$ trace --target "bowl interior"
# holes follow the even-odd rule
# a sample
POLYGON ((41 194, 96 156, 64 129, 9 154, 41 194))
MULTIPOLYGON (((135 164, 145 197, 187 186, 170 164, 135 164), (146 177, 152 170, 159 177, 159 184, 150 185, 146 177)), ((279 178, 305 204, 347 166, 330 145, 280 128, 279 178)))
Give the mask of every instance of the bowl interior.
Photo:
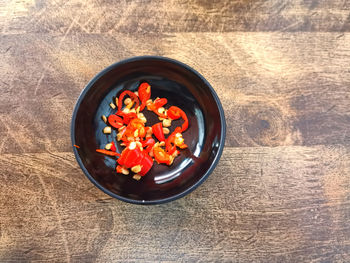
MULTIPOLYGON (((205 80, 187 66, 169 59, 149 57, 142 57, 115 64, 106 69, 96 76, 87 86, 79 98, 73 115, 72 128, 72 143, 81 147, 78 149, 74 148, 77 160, 90 180, 107 193, 125 201, 140 203, 157 203, 171 200, 179 197, 194 189, 213 169, 222 149, 225 125, 220 104, 216 96, 205 80), (116 174, 115 169, 116 164, 115 159, 95 152, 96 148, 104 148, 105 144, 115 140, 116 134, 114 130, 111 135, 105 135, 102 131, 106 124, 102 121, 101 116, 116 112, 109 105, 121 91, 126 89, 136 91, 139 84, 146 80, 151 85, 152 99, 159 97, 164 97, 168 99, 167 108, 172 105, 178 106, 185 111, 189 120, 189 129, 182 134, 189 149, 182 150, 171 166, 154 164, 148 174, 139 181, 134 180, 131 175, 127 176, 116 174)), ((143 112, 147 119, 147 127, 159 121, 155 114, 145 110, 143 112)), ((170 132, 182 124, 182 120, 175 120, 170 128, 170 132)), ((123 148, 117 142, 119 153, 123 148)))

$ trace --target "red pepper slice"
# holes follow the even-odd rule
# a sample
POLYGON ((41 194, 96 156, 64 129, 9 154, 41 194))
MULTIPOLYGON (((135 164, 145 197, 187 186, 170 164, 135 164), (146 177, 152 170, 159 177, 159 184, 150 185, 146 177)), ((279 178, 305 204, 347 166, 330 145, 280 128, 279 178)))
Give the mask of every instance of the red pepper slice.
POLYGON ((126 134, 125 132, 126 137, 134 137, 134 133, 137 129, 138 131, 138 137, 142 137, 141 138, 145 137, 146 133, 145 126, 144 128, 144 123, 139 119, 137 118, 135 118, 131 120, 126 129, 126 134))
POLYGON ((138 89, 138 92, 141 103, 140 110, 141 111, 145 108, 147 100, 149 100, 151 96, 151 87, 148 83, 144 82, 145 83, 141 83, 138 89))
POLYGON ((166 118, 168 117, 164 114, 158 112, 158 110, 159 108, 165 106, 163 105, 167 104, 167 99, 165 98, 160 98, 156 99, 153 103, 154 104, 149 105, 148 108, 150 110, 151 110, 160 117, 165 118, 166 118))
POLYGON ((118 157, 122 155, 116 152, 111 151, 103 149, 96 149, 96 153, 97 152, 107 155, 112 156, 118 156, 118 157))
POLYGON ((171 155, 172 154, 176 151, 175 138, 175 134, 181 132, 181 128, 180 127, 176 127, 173 133, 171 133, 168 137, 166 141, 166 149, 167 153, 171 155))
POLYGON ((127 127, 124 126, 124 130, 123 128, 120 132, 119 130, 119 134, 121 135, 121 139, 126 145, 128 142, 126 134, 127 128, 127 127))
POLYGON ((142 176, 146 175, 151 168, 152 168, 153 164, 153 160, 147 153, 143 152, 143 158, 141 162, 141 170, 138 174, 142 176))
POLYGON ((186 129, 187 131, 188 125, 188 119, 186 114, 184 114, 186 113, 182 111, 181 114, 181 116, 184 121, 184 123, 182 125, 182 131, 183 133, 186 129))
POLYGON ((174 120, 175 120, 181 117, 184 121, 183 125, 182 123, 181 131, 184 132, 188 127, 188 120, 187 116, 184 111, 179 108, 175 106, 171 106, 168 110, 167 115, 168 113, 168 117, 169 117, 174 120))
POLYGON ((123 119, 120 117, 114 114, 113 114, 108 117, 108 121, 111 126, 118 129, 119 128, 123 126, 123 119))
POLYGON ((158 123, 152 126, 152 129, 153 133, 159 141, 165 141, 165 140, 162 124, 161 122, 158 123))
POLYGON ((142 147, 147 147, 145 146, 153 145, 155 144, 155 140, 153 138, 149 137, 147 138, 145 138, 147 139, 141 142, 142 143, 142 147))
POLYGON ((157 109, 163 106, 168 102, 166 98, 159 98, 155 100, 153 104, 156 109, 157 109))
POLYGON ((129 95, 132 100, 133 100, 135 104, 136 102, 135 109, 139 106, 139 100, 136 94, 128 90, 126 90, 122 92, 119 97, 118 102, 118 112, 121 111, 123 103, 123 98, 126 96, 124 95, 129 95))
POLYGON ((118 173, 122 173, 123 169, 122 166, 118 165, 117 164, 116 171, 118 173))
POLYGON ((116 146, 114 142, 112 140, 111 145, 110 151, 111 149, 111 151, 116 152, 116 146))
POLYGON ((137 147, 133 150, 130 150, 127 156, 126 157, 126 161, 124 165, 129 168, 130 168, 136 165, 140 164, 143 157, 142 153, 139 147, 137 147))
POLYGON ((160 147, 154 147, 153 151, 155 159, 158 163, 163 163, 169 165, 173 162, 172 161, 171 156, 164 151, 165 150, 160 147))
POLYGON ((142 127, 144 127, 144 123, 139 119, 137 118, 135 118, 131 120, 128 126, 129 127, 133 128, 134 129, 138 129, 142 127))
POLYGON ((183 141, 183 140, 180 127, 177 127, 173 133, 167 138, 166 143, 166 150, 168 154, 172 155, 176 150, 176 146, 180 148, 180 149, 184 149, 188 147, 183 141), (181 136, 180 135, 177 139, 176 134, 180 134, 181 136))
POLYGON ((155 143, 155 140, 153 138, 149 137, 147 138, 145 138, 147 139, 141 142, 145 152, 148 153, 149 153, 155 143))
POLYGON ((122 112, 124 111, 118 111, 117 114, 123 117, 123 120, 124 124, 129 124, 132 119, 137 118, 137 114, 133 112, 127 113, 122 112))
POLYGON ((146 133, 146 129, 144 127, 140 127, 142 128, 139 128, 139 137, 143 138, 144 136, 145 138, 146 133))
POLYGON ((141 163, 143 156, 143 155, 139 147, 137 147, 131 150, 128 147, 124 149, 121 156, 118 160, 117 162, 121 165, 123 165, 129 168, 130 168, 141 163))
POLYGON ((120 158, 117 160, 118 164, 123 165, 125 162, 128 150, 129 151, 130 151, 128 147, 124 149, 121 154, 120 158))
POLYGON ((179 112, 183 111, 179 108, 175 106, 171 106, 168 110, 167 114, 169 118, 173 119, 174 120, 179 119, 181 117, 181 113, 179 112))

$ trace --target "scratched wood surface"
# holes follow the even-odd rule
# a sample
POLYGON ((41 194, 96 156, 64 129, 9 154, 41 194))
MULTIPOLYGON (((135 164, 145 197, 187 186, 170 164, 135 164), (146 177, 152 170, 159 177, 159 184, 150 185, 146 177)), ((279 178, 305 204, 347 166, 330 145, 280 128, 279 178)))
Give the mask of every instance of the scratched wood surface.
POLYGON ((350 0, 273 0, 262 0, 118 1, 9 0, 0 2, 0 180, 0 262, 235 262, 350 262, 350 0), (70 144, 70 118, 76 99, 86 83, 98 72, 112 63, 131 56, 148 54, 167 56, 187 63, 203 74, 217 91, 225 110, 227 122, 227 140, 221 161, 209 179, 193 193, 177 201, 157 206, 136 206, 117 201, 102 193, 87 180, 75 161, 70 144))

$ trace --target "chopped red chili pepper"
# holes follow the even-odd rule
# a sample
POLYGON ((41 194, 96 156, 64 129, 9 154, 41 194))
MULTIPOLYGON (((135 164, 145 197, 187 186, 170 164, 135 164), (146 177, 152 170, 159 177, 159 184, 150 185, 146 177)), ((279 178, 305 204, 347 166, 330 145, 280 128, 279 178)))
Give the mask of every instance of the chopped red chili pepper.
POLYGON ((166 140, 166 152, 169 154, 173 154, 176 150, 175 141, 174 143, 175 139, 175 134, 180 131, 181 128, 180 127, 176 127, 174 132, 170 134, 166 140))
POLYGON ((135 118, 130 121, 130 122, 123 133, 123 138, 121 139, 126 140, 128 136, 129 137, 139 137, 143 138, 146 134, 146 130, 144 126, 144 124, 140 119, 136 118, 135 118), (137 135, 135 135, 135 131, 137 130, 137 135))
POLYGON ((148 154, 148 153, 143 152, 143 158, 141 162, 141 170, 138 174, 142 176, 146 175, 151 168, 152 168, 153 164, 153 160, 148 154))
POLYGON ((172 154, 176 151, 176 146, 177 146, 175 142, 176 138, 176 134, 180 134, 181 130, 181 128, 180 127, 176 127, 173 133, 170 134, 166 141, 166 149, 167 153, 171 155, 172 154))
POLYGON ((128 90, 126 90, 122 92, 119 97, 118 102, 118 112, 120 112, 122 108, 123 102, 123 98, 126 96, 124 95, 129 95, 132 100, 136 103, 135 110, 139 105, 139 100, 136 94, 128 90))
POLYGON ((155 144, 155 140, 153 138, 149 137, 147 138, 143 141, 140 143, 142 143, 142 147, 147 147, 145 146, 153 145, 155 144))
POLYGON ((110 151, 111 149, 111 151, 116 152, 116 146, 114 142, 112 140, 111 145, 110 151))
POLYGON ((117 173, 122 173, 123 171, 123 167, 119 165, 117 165, 116 170, 117 173))
POLYGON ((174 120, 175 120, 181 117, 184 121, 184 123, 182 125, 181 130, 182 132, 186 130, 187 130, 188 126, 188 120, 187 116, 184 111, 179 108, 175 106, 171 106, 168 111, 167 113, 170 118, 174 120))
POLYGON ((149 84, 145 82, 143 83, 141 83, 138 89, 138 92, 141 103, 140 110, 141 111, 145 108, 147 100, 149 100, 151 96, 151 89, 149 84))
POLYGON ((158 163, 163 163, 169 165, 171 164, 173 160, 172 156, 168 154, 160 147, 154 147, 153 150, 154 155, 155 159, 158 163))
MULTIPOLYGON (((114 142, 110 142, 110 150, 98 149, 95 151, 111 156, 118 156, 116 169, 117 173, 129 174, 128 167, 133 172, 138 174, 132 178, 138 179, 142 176, 146 175, 153 166, 153 157, 159 163, 171 165, 174 159, 179 153, 178 148, 183 149, 188 147, 184 142, 182 134, 188 127, 188 119, 184 111, 175 106, 171 106, 166 113, 165 109, 159 110, 168 102, 166 98, 156 98, 153 102, 148 104, 147 108, 152 111, 160 117, 174 120, 182 118, 184 121, 181 127, 176 127, 174 132, 169 135, 167 139, 165 139, 162 122, 157 123, 150 127, 144 125, 147 121, 144 116, 137 114, 144 109, 148 101, 151 97, 151 86, 146 82, 142 82, 138 88, 138 96, 133 92, 127 90, 122 92, 118 99, 118 109, 116 114, 113 114, 108 117, 108 123, 113 127, 118 129, 117 140, 122 142, 121 146, 126 146, 121 154, 117 153, 117 148, 114 142), (128 95, 131 99, 131 103, 125 106, 130 110, 133 106, 136 108, 128 112, 122 111, 123 105, 123 98, 128 95), (153 133, 160 142, 165 142, 165 149, 158 145, 155 148, 156 142, 152 137, 153 133)), ((172 123, 169 121, 163 124, 167 127, 172 123)), ((102 119, 106 122, 105 115, 102 119)), ((78 148, 80 146, 73 145, 78 148)))
POLYGON ((119 128, 123 126, 123 119, 120 117, 114 114, 113 114, 108 117, 108 121, 111 126, 118 129, 119 128))
POLYGON ((188 125, 188 119, 186 114, 184 114, 186 113, 182 111, 181 114, 182 119, 183 117, 184 123, 182 125, 182 131, 183 133, 186 129, 187 131, 188 125))
POLYGON ((161 141, 165 141, 164 133, 163 131, 163 127, 161 122, 158 123, 152 126, 152 129, 153 133, 158 140, 161 141))
POLYGON ((144 151, 147 153, 149 153, 154 145, 155 144, 155 140, 153 138, 149 137, 144 141, 142 141, 142 147, 146 149, 144 151))
POLYGON ((169 118, 173 119, 174 120, 179 119, 181 116, 181 109, 175 106, 171 106, 168 110, 167 114, 169 118))
POLYGON ((135 118, 131 120, 128 126, 129 127, 135 129, 139 129, 143 127, 144 127, 144 123, 139 119, 137 118, 135 118))
POLYGON ((153 104, 156 109, 157 109, 163 106, 168 102, 166 98, 159 98, 155 100, 153 104))
POLYGON ((123 165, 126 167, 130 168, 140 163, 143 157, 143 155, 139 147, 131 147, 131 144, 130 146, 124 149, 120 157, 117 162, 121 165, 123 165))
POLYGON ((165 106, 163 105, 167 104, 167 99, 165 98, 160 98, 156 99, 153 103, 146 107, 148 108, 148 109, 152 111, 160 117, 165 118, 167 118, 168 117, 164 114, 159 112, 158 110, 159 108, 165 106))
POLYGON ((123 117, 123 123, 125 124, 129 124, 129 123, 132 119, 137 118, 137 114, 133 112, 127 113, 126 113, 122 111, 118 111, 117 114, 123 117))
POLYGON ((120 156, 122 155, 116 152, 111 151, 103 149, 96 149, 96 153, 97 152, 107 155, 112 156, 120 156))

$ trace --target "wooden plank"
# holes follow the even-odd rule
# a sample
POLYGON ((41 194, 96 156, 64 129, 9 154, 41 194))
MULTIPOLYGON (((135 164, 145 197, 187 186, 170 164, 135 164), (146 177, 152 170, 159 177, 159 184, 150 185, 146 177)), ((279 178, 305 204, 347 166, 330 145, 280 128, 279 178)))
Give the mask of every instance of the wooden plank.
POLYGON ((350 215, 350 169, 350 148, 342 146, 290 146, 286 147, 257 147, 225 148, 221 161, 208 180, 194 192, 184 198, 167 204, 147 207, 128 204, 112 199, 95 188, 83 175, 75 161, 72 153, 46 153, 0 154, 0 175, 2 182, 0 197, 0 258, 1 262, 34 260, 43 261, 52 260, 61 261, 98 262, 166 261, 230 261, 249 262, 253 261, 346 262, 350 261, 350 228, 347 222, 350 215))
POLYGON ((214 32, 265 31, 286 31, 290 32, 303 31, 321 32, 338 31, 345 32, 350 30, 349 10, 350 6, 349 2, 343 0, 321 1, 311 0, 289 1, 269 0, 271 1, 258 0, 254 1, 234 0, 213 1, 209 0, 181 1, 164 1, 160 0, 152 1, 145 0, 135 1, 65 1, 61 0, 49 1, 32 1, 20 0, 3 2, 0 7, 4 12, 4 17, 0 21, 0 31, 10 34, 19 33, 60 33, 67 34, 71 32, 104 33, 146 33, 151 34, 185 32, 214 32))
POLYGON ((84 85, 100 70, 118 60, 135 55, 152 54, 167 56, 180 60, 192 66, 205 76, 217 92, 225 109, 228 128, 226 146, 260 146, 338 144, 349 145, 350 139, 350 72, 348 68, 350 61, 350 35, 333 33, 180 33, 169 36, 152 36, 117 34, 112 36, 83 34, 77 36, 73 34, 61 36, 34 34, 4 36, 0 40, 3 64, 0 70, 2 77, 0 84, 0 152, 6 153, 52 151, 70 151, 69 134, 71 114, 76 100, 84 85))

